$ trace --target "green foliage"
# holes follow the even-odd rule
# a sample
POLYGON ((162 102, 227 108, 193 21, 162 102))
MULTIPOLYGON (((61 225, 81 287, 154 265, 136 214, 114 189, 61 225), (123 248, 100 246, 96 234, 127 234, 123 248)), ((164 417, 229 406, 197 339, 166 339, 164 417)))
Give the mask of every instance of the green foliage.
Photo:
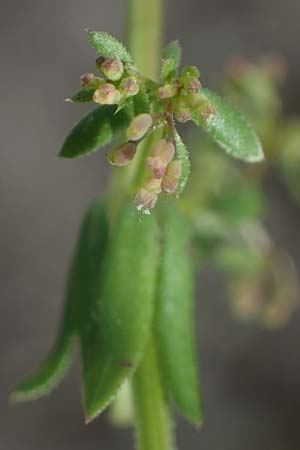
POLYGON ((72 103, 88 103, 93 101, 93 90, 91 90, 81 89, 71 97, 66 100, 72 103))
POLYGON ((181 48, 178 41, 173 41, 166 46, 163 50, 162 57, 162 63, 161 72, 160 76, 162 80, 167 80, 176 74, 176 71, 180 64, 181 58, 181 48))
POLYGON ((195 425, 199 425, 202 421, 202 413, 200 405, 194 329, 193 321, 194 277, 191 256, 189 251, 190 235, 190 226, 179 212, 174 203, 167 203, 161 207, 160 214, 162 224, 162 247, 158 283, 155 328, 157 335, 157 346, 160 352, 162 368, 165 380, 175 400, 177 406, 184 417, 195 425))
POLYGON ((107 105, 97 107, 77 123, 65 140, 59 155, 65 158, 77 158, 102 148, 113 140, 123 130, 128 126, 131 117, 128 108, 124 109, 117 114, 114 114, 115 110, 115 106, 108 106, 107 105))
POLYGON ((103 277, 103 287, 93 306, 93 310, 84 328, 82 338, 83 373, 84 379, 84 401, 87 419, 91 420, 105 408, 116 394, 121 385, 137 366, 141 358, 149 332, 153 311, 154 292, 156 268, 158 252, 157 230, 153 216, 145 217, 140 221, 131 201, 126 200, 116 222, 113 237, 110 242, 103 277))
POLYGON ((248 162, 255 162, 260 161, 264 158, 261 144, 258 139, 254 131, 242 116, 228 103, 216 94, 202 87, 201 91, 201 95, 213 109, 211 116, 206 120, 204 128, 221 147, 225 149, 225 151, 236 158, 238 158, 248 162))
POLYGON ((58 338, 53 350, 45 361, 40 365, 36 371, 22 382, 15 390, 12 395, 12 399, 18 401, 34 399, 46 394, 56 386, 65 374, 70 364, 72 353, 74 337, 79 331, 82 322, 85 318, 89 319, 90 312, 89 305, 91 301, 91 297, 97 293, 99 283, 100 267, 102 263, 105 244, 107 237, 107 224, 103 204, 98 200, 91 205, 86 215, 81 228, 79 238, 71 267, 66 294, 66 302, 62 321, 58 338))
POLYGON ((131 62, 132 58, 131 57, 124 46, 117 39, 105 32, 99 32, 93 31, 89 33, 89 39, 91 44, 95 49, 99 55, 107 58, 116 59, 120 60, 124 62, 131 62))
POLYGON ((180 161, 181 165, 181 174, 179 178, 177 190, 178 193, 182 193, 187 183, 191 168, 190 167, 190 160, 188 151, 180 136, 176 130, 175 129, 175 134, 174 138, 176 146, 176 156, 179 161, 180 161))
POLYGON ((299 203, 300 199, 300 123, 299 119, 293 119, 288 121, 282 126, 278 145, 279 151, 275 161, 276 165, 279 170, 280 174, 293 198, 295 198, 299 203))

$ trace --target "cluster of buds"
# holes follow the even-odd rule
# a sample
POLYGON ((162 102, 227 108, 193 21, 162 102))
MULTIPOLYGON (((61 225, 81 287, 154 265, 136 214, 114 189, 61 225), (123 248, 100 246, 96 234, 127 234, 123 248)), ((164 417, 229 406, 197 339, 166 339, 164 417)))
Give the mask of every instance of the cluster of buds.
POLYGON ((166 83, 157 89, 157 98, 163 101, 168 101, 174 114, 175 119, 179 122, 184 123, 194 119, 197 121, 206 121, 213 113, 213 111, 206 101, 204 101, 201 95, 201 83, 199 79, 200 73, 197 67, 193 66, 185 66, 182 71, 180 77, 173 77, 166 83))
POLYGON ((131 97, 146 88, 150 101, 154 107, 150 107, 150 111, 136 115, 132 120, 126 131, 126 141, 109 151, 107 157, 110 164, 122 167, 128 165, 135 156, 139 143, 147 137, 148 133, 162 126, 163 130, 158 139, 149 150, 147 146, 140 146, 148 150, 144 158, 145 164, 145 175, 143 183, 135 194, 134 199, 139 209, 145 212, 154 207, 161 192, 169 195, 177 193, 182 170, 181 164, 176 155, 176 147, 174 139, 174 120, 184 123, 190 120, 201 121, 207 120, 213 112, 201 94, 200 71, 194 66, 185 66, 179 76, 172 74, 161 84, 151 83, 147 85, 147 80, 143 78, 132 64, 123 62, 117 59, 111 59, 100 56, 95 63, 100 73, 98 77, 91 73, 81 76, 81 85, 84 90, 92 90, 94 102, 103 105, 117 105, 117 111, 123 107, 131 97))
POLYGON ((95 74, 91 73, 84 74, 81 78, 81 85, 84 90, 93 90, 93 101, 101 105, 121 105, 125 103, 128 98, 136 95, 139 91, 139 75, 131 64, 123 64, 119 59, 111 59, 100 56, 96 59, 96 64, 101 76, 96 76, 95 74))
MULTIPOLYGON (((176 148, 173 140, 165 139, 158 139, 151 147, 148 151, 146 159, 146 175, 144 183, 134 195, 134 199, 137 204, 138 209, 145 211, 149 210, 155 206, 160 193, 171 194, 175 193, 181 173, 181 163, 175 158, 176 148)), ((155 120, 149 113, 141 113, 132 119, 126 132, 128 141, 110 150, 107 155, 107 159, 111 164, 119 166, 125 166, 129 164, 135 155, 137 149, 137 145, 145 138, 154 125, 155 120)))

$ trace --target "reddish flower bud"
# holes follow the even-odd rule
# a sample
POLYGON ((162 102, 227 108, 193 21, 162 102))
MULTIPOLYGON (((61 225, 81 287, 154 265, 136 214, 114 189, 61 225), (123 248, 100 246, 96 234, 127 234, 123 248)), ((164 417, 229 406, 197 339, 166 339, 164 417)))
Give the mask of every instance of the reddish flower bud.
POLYGON ((152 119, 151 115, 146 113, 142 113, 133 118, 127 130, 127 136, 129 140, 137 141, 144 137, 147 132, 152 124, 152 119))
POLYGON ((115 148, 109 151, 107 155, 107 158, 111 165, 124 166, 128 165, 133 158, 136 152, 136 144, 132 142, 127 142, 129 143, 122 144, 115 148))
POLYGON ((120 60, 114 59, 106 59, 100 64, 99 68, 104 75, 110 80, 116 81, 120 79, 123 73, 123 64, 120 60))
POLYGON ((94 89, 98 88, 102 81, 101 78, 97 77, 92 73, 89 73, 82 75, 80 78, 81 85, 83 89, 94 89))
POLYGON ((136 95, 139 91, 139 86, 136 78, 132 76, 131 77, 127 77, 122 80, 119 86, 120 91, 127 97, 136 95))
POLYGON ((118 89, 115 88, 115 86, 109 83, 104 83, 99 86, 99 88, 95 90, 93 97, 94 102, 104 105, 108 105, 117 104, 119 103, 121 99, 121 95, 118 89))
POLYGON ((162 182, 162 191, 167 194, 171 194, 175 192, 177 187, 180 176, 182 171, 180 162, 177 160, 173 160, 169 165, 167 169, 166 175, 163 177, 162 182))
POLYGON ((182 123, 188 122, 192 118, 190 109, 186 102, 180 100, 176 106, 174 111, 175 119, 182 123))
POLYGON ((194 93, 198 93, 201 87, 201 83, 200 82, 197 78, 189 76, 186 76, 184 79, 184 87, 187 92, 194 93))
POLYGON ((146 161, 147 169, 153 172, 154 177, 158 179, 164 176, 165 172, 166 172, 167 166, 173 158, 175 154, 175 147, 173 143, 164 139, 160 139, 154 146, 150 151, 149 155, 146 161))
POLYGON ((146 180, 144 188, 147 189, 147 190, 155 193, 158 194, 162 191, 161 184, 161 179, 157 179, 154 177, 150 177, 146 180))
POLYGON ((158 196, 156 193, 145 188, 141 188, 134 196, 134 200, 137 204, 137 208, 140 210, 145 210, 154 208, 157 202, 158 196))

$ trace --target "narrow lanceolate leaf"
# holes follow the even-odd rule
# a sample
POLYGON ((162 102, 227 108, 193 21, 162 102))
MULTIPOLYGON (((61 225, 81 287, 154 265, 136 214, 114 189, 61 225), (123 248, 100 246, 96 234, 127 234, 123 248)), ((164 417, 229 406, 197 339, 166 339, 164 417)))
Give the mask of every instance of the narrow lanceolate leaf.
MULTIPOLYGON (((209 106, 211 106, 213 111, 209 118, 204 122, 204 128, 212 137, 226 152, 234 157, 250 162, 256 162, 261 161, 264 157, 262 147, 260 142, 252 127, 248 124, 244 117, 239 114, 231 105, 220 97, 215 93, 208 90, 202 87, 201 92, 203 100, 208 102, 209 106)), ((196 123, 202 125, 199 121, 195 120, 196 123)))
POLYGON ((95 284, 98 280, 99 265, 101 264, 103 255, 103 248, 105 243, 107 232, 106 220, 102 203, 97 201, 92 204, 85 218, 82 226, 71 268, 68 282, 64 312, 59 334, 54 348, 44 362, 16 388, 11 397, 14 401, 22 401, 35 399, 50 392, 59 382, 65 374, 70 364, 74 345, 74 338, 80 322, 83 318, 89 302, 90 292, 95 288, 95 284))
POLYGON ((178 194, 182 193, 186 185, 190 172, 190 160, 188 151, 180 136, 176 130, 175 129, 174 141, 175 139, 176 149, 176 158, 180 161, 181 165, 181 174, 178 183, 177 192, 178 194))
POLYGON ((125 128, 129 125, 130 119, 131 117, 127 108, 122 109, 118 114, 114 114, 116 107, 114 106, 99 106, 89 113, 82 119, 78 122, 67 137, 64 142, 59 156, 66 158, 77 158, 101 148, 108 144, 125 128))
POLYGON ((89 33, 89 39, 92 46, 94 47, 98 54, 107 58, 116 59, 120 60, 124 62, 131 62, 132 58, 131 57, 124 46, 117 39, 105 32, 99 32, 93 31, 89 33))
POLYGON ((161 363, 167 385, 170 389, 177 406, 185 418, 194 424, 198 425, 202 422, 195 347, 193 302, 194 294, 194 276, 191 258, 188 247, 190 239, 189 227, 177 210, 175 203, 164 204, 161 211, 162 227, 162 251, 157 293, 157 303, 155 319, 155 329, 158 341, 157 345, 160 350, 161 363))
POLYGON ((69 98, 66 99, 66 101, 73 103, 85 103, 92 102, 93 100, 93 98, 94 90, 88 90, 82 89, 69 98))
POLYGON ((137 366, 140 360, 149 331, 152 317, 154 289, 157 260, 157 233, 154 215, 140 217, 137 212, 131 200, 126 200, 116 223, 109 247, 103 277, 103 287, 101 293, 95 304, 87 327, 83 328, 82 337, 83 371, 84 381, 84 399, 87 421, 93 420, 110 402, 116 394, 121 385, 137 366))
POLYGON ((178 41, 174 41, 170 43, 163 49, 162 62, 161 73, 160 75, 161 79, 166 80, 171 76, 175 74, 177 68, 179 67, 181 58, 181 49, 179 44, 178 41))

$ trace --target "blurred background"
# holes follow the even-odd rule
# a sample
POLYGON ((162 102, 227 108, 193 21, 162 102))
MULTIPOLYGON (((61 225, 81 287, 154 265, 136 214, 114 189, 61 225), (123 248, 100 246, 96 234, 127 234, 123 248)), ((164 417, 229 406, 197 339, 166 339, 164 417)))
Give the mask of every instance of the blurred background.
MULTIPOLYGON (((14 386, 43 356, 53 342, 59 319, 67 270, 81 217, 90 199, 103 192, 110 175, 102 151, 80 160, 59 160, 57 154, 64 137, 76 120, 90 108, 64 103, 64 99, 77 90, 79 77, 83 73, 94 70, 94 52, 89 46, 84 28, 104 30, 121 39, 124 35, 125 2, 118 0, 54 0, 47 2, 43 0, 1 0, 0 31, 1 70, 0 97, 1 120, 0 219, 0 283, 1 289, 0 322, 1 363, 0 368, 0 448, 4 450, 57 450, 132 449, 131 431, 113 429, 103 416, 88 426, 84 425, 81 405, 80 368, 77 360, 70 374, 52 395, 30 404, 8 405, 8 395, 14 386)), ((256 324, 245 324, 235 320, 231 314, 222 275, 211 269, 205 269, 200 273, 197 286, 197 329, 202 388, 205 408, 205 425, 200 433, 182 421, 178 422, 178 448, 216 450, 298 450, 300 443, 300 315, 297 309, 285 327, 270 331, 256 324)), ((167 0, 165 41, 178 38, 182 44, 184 63, 193 63, 200 67, 203 81, 209 88, 217 88, 228 59, 237 53, 250 60, 274 51, 282 55, 288 65, 288 75, 282 90, 284 115, 300 115, 300 88, 299 35, 300 4, 297 0, 229 1, 167 0)), ((270 199, 265 220, 273 241, 289 250, 295 261, 300 261, 300 241, 298 237, 300 222, 299 206, 288 195, 281 181, 271 170, 265 180, 265 187, 270 199)))

